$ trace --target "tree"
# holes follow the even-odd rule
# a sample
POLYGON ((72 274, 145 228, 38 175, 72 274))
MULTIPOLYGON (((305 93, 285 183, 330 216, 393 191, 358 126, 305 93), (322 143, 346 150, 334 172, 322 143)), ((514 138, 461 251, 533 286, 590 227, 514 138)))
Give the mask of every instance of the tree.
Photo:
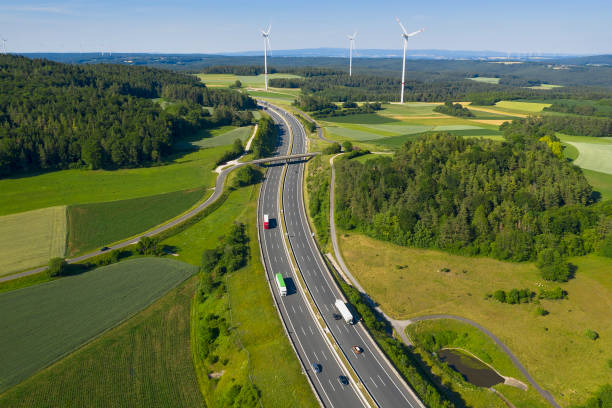
POLYGON ((237 187, 241 187, 250 185, 255 184, 259 182, 263 179, 263 174, 253 165, 247 165, 242 167, 237 171, 236 176, 234 180, 234 185, 237 187))
POLYGON ((353 149, 353 144, 349 141, 347 140, 342 143, 343 150, 347 152, 351 152, 353 149))
POLYGON ((159 239, 156 237, 150 237, 144 236, 138 241, 137 248, 138 253, 145 255, 156 255, 156 256, 160 255, 163 251, 162 245, 159 244, 159 239))
POLYGON ((341 146, 339 143, 335 142, 330 145, 326 147, 323 151, 324 154, 336 154, 341 152, 341 146))
POLYGON ((48 266, 47 273, 49 277, 56 277, 64 275, 67 271, 68 265, 65 259, 60 257, 56 257, 49 260, 48 266))

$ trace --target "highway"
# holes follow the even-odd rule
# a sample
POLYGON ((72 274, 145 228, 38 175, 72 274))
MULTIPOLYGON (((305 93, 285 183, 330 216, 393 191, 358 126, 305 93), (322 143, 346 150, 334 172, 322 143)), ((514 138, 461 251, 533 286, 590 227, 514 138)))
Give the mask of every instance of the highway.
MULTIPOLYGON (((289 336, 311 382, 325 407, 354 407, 365 406, 353 384, 346 386, 339 383, 338 375, 347 375, 325 340, 301 290, 292 269, 279 223, 279 192, 284 166, 270 166, 261 187, 258 211, 258 227, 263 260, 268 278, 282 318, 287 328, 289 336), (281 273, 285 279, 288 289, 288 296, 281 297, 273 277, 276 273, 281 273), (268 214, 273 222, 270 229, 263 229, 263 214, 268 214), (322 369, 320 373, 315 373, 312 367, 312 363, 321 365, 322 369)), ((281 141, 276 154, 284 155, 289 149, 289 131, 279 115, 270 110, 266 110, 279 126, 281 141)), ((294 140, 294 144, 300 144, 297 150, 294 145, 293 151, 304 150, 303 141, 294 140)))
MULTIPOLYGON (((342 320, 335 320, 332 315, 336 313, 334 301, 343 297, 332 278, 317 248, 305 214, 302 188, 305 164, 301 161, 288 163, 282 193, 282 212, 278 211, 278 190, 281 184, 282 166, 270 169, 263 185, 260 199, 259 220, 263 220, 263 214, 267 214, 273 219, 284 217, 290 248, 298 265, 298 270, 328 328, 365 387, 377 404, 382 407, 424 407, 422 404, 382 354, 361 323, 349 326, 342 320), (354 344, 364 349, 363 353, 358 355, 351 350, 354 344)), ((279 221, 272 229, 266 230, 260 225, 261 244, 265 263, 274 295, 280 303, 281 314, 289 326, 292 338, 298 339, 298 354, 302 353, 309 369, 312 362, 322 364, 323 370, 320 374, 309 373, 318 392, 322 386, 322 400, 325 406, 352 407, 360 405, 355 394, 346 387, 340 387, 337 378, 341 370, 337 362, 328 358, 330 351, 324 344, 322 337, 311 314, 305 308, 306 304, 287 257, 279 221), (298 291, 280 298, 272 276, 279 271, 285 277, 290 277, 298 291)), ((292 154, 304 153, 306 149, 306 137, 303 127, 295 117, 275 107, 280 114, 267 110, 283 130, 284 138, 280 149, 286 149, 286 125, 281 116, 287 121, 293 132, 292 154)))

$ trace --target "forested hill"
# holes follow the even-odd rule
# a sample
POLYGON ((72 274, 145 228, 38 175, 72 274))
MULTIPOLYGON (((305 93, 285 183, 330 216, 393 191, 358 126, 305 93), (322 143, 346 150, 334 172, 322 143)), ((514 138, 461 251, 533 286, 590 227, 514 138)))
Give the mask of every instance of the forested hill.
POLYGON ((255 101, 245 95, 229 90, 208 89, 194 77, 158 69, 113 65, 71 65, 2 54, 0 58, 0 177, 24 171, 86 166, 93 168, 135 167, 160 160, 171 151, 173 141, 194 130, 211 125, 250 121, 250 116, 238 111, 255 108, 255 101), (161 97, 180 102, 185 106, 175 115, 169 114, 150 99, 161 97), (222 115, 212 116, 201 105, 226 107, 219 110, 222 115))
POLYGON ((357 228, 377 238, 404 245, 438 248, 469 254, 491 255, 498 258, 519 261, 535 259, 544 248, 553 248, 561 254, 577 255, 592 251, 598 217, 590 207, 592 190, 580 169, 554 155, 547 144, 536 139, 516 138, 502 143, 481 139, 466 139, 448 134, 436 134, 423 137, 402 147, 392 159, 384 157, 369 160, 364 164, 351 160, 338 161, 337 190, 337 221, 340 226, 347 229, 357 228))

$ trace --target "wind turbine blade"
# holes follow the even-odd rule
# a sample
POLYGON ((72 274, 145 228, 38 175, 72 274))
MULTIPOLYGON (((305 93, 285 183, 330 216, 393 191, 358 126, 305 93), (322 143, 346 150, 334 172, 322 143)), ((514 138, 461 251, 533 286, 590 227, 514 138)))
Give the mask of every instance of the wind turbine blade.
POLYGON ((355 39, 357 34, 357 33, 356 31, 353 35, 353 39, 355 39))
POLYGON ((400 18, 396 18, 396 20, 400 26, 402 30, 404 35, 408 35, 406 30, 405 28, 399 19, 400 18))
POLYGON ((424 29, 419 29, 421 30, 418 30, 412 33, 408 34, 408 37, 411 37, 416 35, 424 31, 424 29))

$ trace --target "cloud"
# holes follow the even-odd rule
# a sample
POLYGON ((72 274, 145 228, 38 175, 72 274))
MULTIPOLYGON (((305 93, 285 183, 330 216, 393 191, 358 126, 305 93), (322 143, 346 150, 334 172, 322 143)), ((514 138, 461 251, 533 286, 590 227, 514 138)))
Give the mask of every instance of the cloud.
POLYGON ((0 10, 5 11, 13 12, 34 13, 44 13, 63 14, 67 14, 68 12, 65 8, 57 6, 39 5, 32 5, 26 6, 20 5, 18 6, 0 6, 0 10))

